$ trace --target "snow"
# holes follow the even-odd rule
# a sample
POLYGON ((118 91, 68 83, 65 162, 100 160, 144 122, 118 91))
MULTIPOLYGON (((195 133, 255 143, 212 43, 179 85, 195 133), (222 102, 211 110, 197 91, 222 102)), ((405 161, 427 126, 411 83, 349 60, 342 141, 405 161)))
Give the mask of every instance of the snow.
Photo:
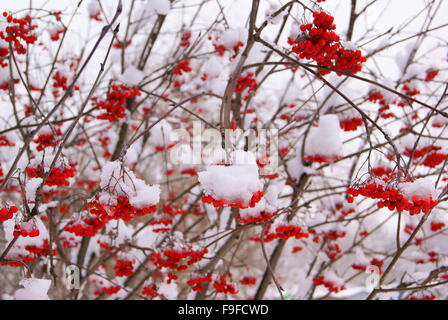
POLYGON ((201 71, 202 69, 202 74, 206 74, 207 76, 207 80, 217 78, 222 74, 223 70, 222 71, 222 66, 223 62, 221 58, 215 56, 211 56, 203 65, 201 71))
MULTIPOLYGON (((0 68, 0 85, 2 85, 6 83, 10 80, 10 74, 9 68, 0 68)), ((13 73, 13 80, 18 79, 19 76, 18 76, 16 68, 14 68, 12 69, 13 73)))
POLYGON ((280 186, 272 185, 267 188, 263 198, 258 202, 254 208, 241 209, 239 213, 242 218, 245 219, 251 217, 255 217, 259 216, 262 212, 269 213, 273 213, 277 211, 278 207, 278 197, 281 191, 280 186))
POLYGON ((315 173, 316 172, 313 168, 304 166, 302 163, 301 148, 301 144, 299 144, 296 148, 296 153, 294 157, 289 161, 288 162, 288 171, 291 177, 297 181, 301 178, 302 174, 307 173, 305 174, 311 175, 315 173))
MULTIPOLYGON (((44 241, 49 239, 48 232, 44 224, 40 218, 36 217, 28 222, 21 222, 21 227, 26 225, 27 229, 31 226, 39 230, 39 235, 35 237, 18 237, 14 245, 7 255, 7 259, 16 259, 14 258, 21 255, 26 256, 31 254, 24 248, 27 246, 34 246, 41 247, 44 243, 44 241)), ((3 227, 5 235, 5 239, 9 242, 13 240, 13 233, 15 225, 15 220, 19 221, 23 219, 23 217, 19 212, 15 218, 3 222, 3 227)))
POLYGON ((432 124, 435 125, 444 126, 448 125, 448 118, 446 118, 442 115, 440 114, 436 114, 432 119, 432 124))
POLYGON ((234 46, 239 42, 245 43, 247 40, 247 30, 243 28, 232 28, 224 31, 219 37, 217 44, 222 45, 223 45, 228 49, 233 49, 234 46))
POLYGON ((131 86, 135 86, 139 84, 143 79, 144 77, 144 73, 136 68, 135 66, 131 66, 127 67, 124 73, 120 76, 120 80, 127 85, 131 86))
POLYGON ((146 184, 143 180, 136 179, 135 184, 136 190, 136 194, 130 198, 130 204, 138 209, 142 209, 142 208, 151 206, 159 202, 160 194, 160 189, 159 185, 150 186, 146 184))
POLYGON ((263 186, 259 178, 258 165, 246 162, 255 156, 247 154, 242 151, 234 158, 237 159, 239 164, 234 164, 229 166, 219 165, 210 166, 204 171, 198 173, 199 181, 206 195, 210 195, 217 200, 225 200, 229 202, 237 202, 241 201, 248 203, 254 193, 263 189, 263 186))
POLYGON ((277 16, 273 17, 272 15, 281 8, 281 6, 276 4, 271 3, 269 8, 267 9, 265 13, 266 17, 265 18, 269 23, 273 24, 277 24, 280 22, 281 22, 285 15, 287 15, 287 11, 281 11, 277 16))
POLYGON ((172 131, 172 127, 166 120, 162 120, 154 126, 151 130, 150 132, 151 134, 149 138, 149 142, 156 147, 164 147, 170 144, 170 139, 172 131))
POLYGON ((170 283, 170 284, 163 282, 158 289, 158 293, 163 295, 166 299, 171 300, 175 300, 178 294, 178 287, 176 283, 174 282, 170 283))
POLYGON ((169 13, 170 9, 170 1, 168 0, 150 0, 149 3, 149 7, 152 12, 156 14, 162 15, 166 15, 169 13))
POLYGON ((44 279, 30 278, 25 278, 19 283, 23 288, 17 290, 14 296, 15 300, 49 300, 47 293, 49 289, 51 284, 51 280, 44 279))
POLYGON ((343 43, 343 47, 348 50, 355 51, 359 50, 358 49, 358 47, 353 42, 347 41, 343 43))
POLYGON ((99 236, 99 238, 102 243, 106 243, 112 246, 119 246, 127 241, 131 240, 134 230, 132 226, 128 225, 122 220, 107 221, 109 222, 105 225, 106 233, 99 236))
POLYGON ((333 282, 335 286, 340 287, 344 286, 345 282, 344 279, 343 279, 336 274, 333 270, 330 270, 324 274, 324 277, 326 281, 328 281, 333 282))
POLYGON ((38 187, 42 184, 43 180, 42 178, 32 178, 27 181, 25 189, 26 193, 26 197, 27 201, 34 201, 36 197, 36 191, 38 187))
MULTIPOLYGON (((46 169, 50 168, 55 156, 55 154, 47 151, 45 152, 36 151, 35 153, 34 151, 35 156, 29 163, 28 167, 36 168, 41 165, 43 165, 45 169, 46 169)), ((57 159, 54 166, 56 168, 63 168, 69 165, 67 159, 62 155, 57 158, 57 159)), ((44 126, 39 132, 39 134, 52 132, 50 128, 48 126, 44 126)))
POLYGON ((370 261, 365 255, 363 251, 363 249, 358 247, 358 248, 355 249, 355 257, 354 264, 366 266, 370 265, 370 261))
POLYGON ((101 8, 98 2, 98 0, 91 0, 88 5, 88 11, 90 16, 93 16, 97 14, 97 13, 101 11, 101 8))
POLYGON ((437 193, 434 186, 434 182, 428 178, 422 178, 416 180, 412 182, 403 183, 399 184, 399 190, 406 198, 410 199, 415 196, 421 199, 429 199, 431 196, 434 200, 437 196, 437 193))
POLYGON ((52 36, 57 35, 58 31, 64 31, 64 29, 61 25, 55 24, 51 25, 50 25, 47 30, 50 36, 52 36))
POLYGON ((341 130, 339 126, 339 120, 337 115, 326 115, 320 117, 319 122, 317 127, 312 127, 310 131, 306 142, 305 153, 307 155, 317 155, 325 157, 329 157, 342 156, 343 152, 343 146, 341 138, 341 130))
POLYGON ((110 204, 112 205, 116 203, 116 196, 125 196, 129 197, 130 204, 139 209, 157 204, 160 198, 160 189, 159 185, 155 185, 151 186, 146 184, 143 180, 136 178, 133 172, 124 167, 120 161, 115 161, 111 162, 107 162, 103 168, 100 178, 100 187, 104 190, 100 194, 100 202, 110 204))

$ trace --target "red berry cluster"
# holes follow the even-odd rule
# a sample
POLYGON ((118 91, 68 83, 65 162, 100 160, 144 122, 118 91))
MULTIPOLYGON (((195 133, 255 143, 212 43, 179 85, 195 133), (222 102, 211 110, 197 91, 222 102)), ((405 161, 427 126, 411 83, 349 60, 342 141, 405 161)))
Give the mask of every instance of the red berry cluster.
POLYGON ((417 296, 409 296, 404 300, 434 300, 438 297, 436 295, 432 294, 427 294, 429 295, 417 296))
MULTIPOLYGON (((379 271, 379 274, 382 274, 382 268, 385 262, 376 258, 374 258, 370 261, 369 265, 375 266, 378 267, 379 271)), ((367 268, 367 265, 359 264, 352 264, 352 268, 355 270, 365 272, 367 268)))
MULTIPOLYGON (((415 96, 421 93, 418 89, 410 85, 406 84, 404 84, 402 88, 406 95, 411 97, 414 96, 415 96)), ((410 83, 409 79, 406 83, 410 83)))
POLYGON ((130 40, 125 42, 123 41, 118 41, 113 44, 113 47, 117 49, 128 48, 132 43, 132 41, 130 40))
POLYGON ((373 199, 381 199, 377 204, 379 208, 387 208, 391 211, 397 210, 399 212, 408 211, 412 216, 420 213, 428 213, 439 203, 430 197, 427 199, 421 199, 415 196, 410 199, 408 199, 401 194, 398 190, 391 186, 385 186, 381 184, 373 183, 367 183, 357 188, 349 188, 348 193, 353 196, 356 197, 360 195, 373 199))
POLYGON ((59 141, 58 137, 62 135, 61 129, 57 128, 54 133, 43 133, 38 135, 33 141, 33 142, 37 144, 35 148, 39 151, 41 151, 48 147, 56 146, 59 141))
POLYGON ((112 247, 108 244, 98 239, 97 242, 100 247, 106 250, 110 250, 112 247))
POLYGON ((54 89, 53 90, 52 92, 54 97, 59 97, 59 89, 66 91, 68 90, 68 80, 66 76, 62 74, 58 71, 56 71, 52 78, 54 81, 52 85, 54 89))
POLYGON ((0 146, 15 146, 15 143, 14 143, 10 141, 9 140, 6 136, 0 136, 0 146))
POLYGON ((326 254, 330 260, 335 260, 336 258, 342 251, 340 248, 339 244, 336 243, 328 245, 325 251, 326 254))
POLYGON ((116 261, 116 265, 114 266, 115 274, 118 278, 119 277, 129 276, 133 274, 134 266, 133 267, 133 262, 129 260, 124 260, 120 259, 116 261))
POLYGON ((8 24, 4 31, 0 31, 0 39, 1 39, 7 42, 12 42, 14 51, 18 54, 25 54, 27 50, 22 43, 23 40, 27 44, 34 44, 37 40, 37 36, 32 33, 37 27, 37 25, 33 25, 31 17, 27 16, 21 19, 15 18, 11 15, 6 12, 3 12, 3 16, 5 17, 8 24))
MULTIPOLYGON (((280 239, 285 241, 292 237, 296 239, 307 238, 309 237, 309 233, 304 231, 301 227, 293 225, 281 225, 276 227, 274 232, 270 232, 271 226, 269 224, 265 231, 264 236, 264 242, 270 242, 276 239, 280 239)), ((250 239, 257 242, 261 241, 261 237, 257 236, 250 239)))
POLYGON ((56 256, 58 252, 56 248, 52 250, 50 248, 50 244, 47 238, 39 245, 27 245, 25 246, 25 250, 37 256, 37 255, 46 256, 51 255, 56 256))
POLYGON ((305 161, 309 161, 315 163, 330 163, 330 164, 342 158, 341 156, 325 157, 326 156, 316 155, 308 155, 310 156, 305 156, 304 159, 305 161))
MULTIPOLYGON (((228 48, 225 46, 221 44, 213 44, 214 47, 216 51, 219 56, 223 56, 225 52, 225 51, 230 50, 230 48, 228 48)), ((240 41, 239 41, 235 43, 235 44, 231 49, 232 49, 234 53, 231 57, 231 59, 233 59, 238 55, 240 48, 244 47, 244 43, 240 41)))
POLYGON ((347 132, 352 131, 356 131, 358 127, 362 126, 363 124, 362 118, 355 117, 353 118, 340 120, 340 128, 345 131, 347 132))
POLYGON ((172 219, 158 219, 151 221, 150 225, 152 226, 159 225, 164 226, 166 227, 154 228, 152 231, 152 232, 157 233, 167 232, 171 230, 171 228, 173 221, 172 219))
POLYGON ((176 66, 172 73, 175 75, 182 75, 184 72, 187 73, 192 71, 192 69, 190 66, 190 61, 188 60, 184 60, 180 62, 176 65, 176 66))
MULTIPOLYGON (((344 217, 356 212, 356 211, 354 208, 350 207, 345 207, 344 203, 339 203, 341 202, 337 203, 336 202, 335 207, 333 213, 335 214, 339 213, 344 217)), ((347 196, 347 202, 349 203, 353 203, 354 200, 353 197, 349 196, 348 198, 347 196)))
POLYGON ((55 16, 56 21, 61 21, 61 17, 62 11, 53 11, 55 12, 50 12, 50 14, 55 16))
POLYGON ((249 216, 245 218, 242 218, 240 214, 236 215, 238 216, 236 217, 239 223, 245 225, 245 224, 254 223, 265 223, 267 222, 277 215, 277 212, 270 213, 268 212, 262 211, 256 216, 249 216))
POLYGON ((87 191, 93 191, 98 184, 98 181, 92 180, 81 179, 77 181, 76 184, 77 187, 85 187, 87 191))
POLYGON ((92 218, 86 218, 79 222, 71 221, 64 227, 64 231, 66 231, 82 237, 91 237, 95 236, 98 232, 100 230, 105 226, 105 222, 98 218, 94 217, 92 218))
POLYGON ((137 96, 140 96, 141 94, 138 87, 132 88, 123 84, 119 85, 113 84, 110 91, 107 95, 107 99, 104 101, 98 101, 93 104, 106 112, 98 116, 97 115, 97 119, 103 120, 107 120, 110 122, 114 122, 126 116, 125 104, 128 99, 132 99, 137 96))
POLYGON ((58 41, 60 39, 60 35, 66 31, 61 27, 60 29, 55 29, 50 32, 50 39, 53 41, 58 41))
POLYGON ((155 298, 163 296, 157 292, 158 289, 156 285, 154 284, 152 284, 148 286, 145 286, 142 290, 141 294, 147 296, 148 296, 154 299, 155 298))
MULTIPOLYGON (((68 179, 75 176, 76 169, 74 168, 74 164, 70 165, 72 166, 67 166, 63 168, 52 168, 50 173, 46 180, 45 185, 50 186, 69 186, 69 182, 68 179)), ((40 165, 36 168, 30 167, 26 168, 26 172, 29 178, 39 178, 43 177, 44 173, 43 167, 44 166, 40 165)))
POLYGON ((22 226, 18 224, 16 224, 14 228, 13 234, 14 238, 16 238, 20 236, 25 237, 29 236, 30 237, 36 237, 40 235, 40 231, 34 225, 29 231, 28 228, 22 228, 22 226))
POLYGON ((214 199, 212 196, 208 195, 204 196, 201 198, 202 202, 207 203, 214 204, 212 205, 216 208, 223 207, 233 207, 242 209, 253 208, 260 201, 264 194, 263 191, 258 191, 253 194, 249 202, 249 204, 245 204, 243 201, 237 202, 226 202, 228 201, 222 199, 220 200, 214 199))
POLYGON ((445 118, 441 119, 434 119, 436 120, 432 123, 432 127, 437 128, 443 128, 447 126, 448 126, 448 120, 447 122, 445 118))
POLYGON ((240 283, 240 284, 249 286, 251 285, 255 285, 257 280, 255 277, 246 276, 244 277, 239 281, 240 283))
POLYGON ((182 34, 181 39, 180 47, 188 47, 190 45, 190 41, 189 41, 191 37, 192 33, 190 31, 186 31, 182 34))
POLYGON ((180 173, 180 174, 185 175, 196 176, 197 174, 197 170, 193 168, 189 168, 191 169, 182 170, 180 173))
POLYGON ((59 236, 58 239, 65 248, 70 248, 68 249, 75 248, 78 246, 79 242, 77 242, 75 237, 71 236, 72 237, 59 236))
POLYGON ((435 232, 439 231, 445 227, 445 223, 441 222, 431 222, 430 226, 431 230, 431 231, 435 232))
POLYGON ((187 285, 191 286, 193 291, 197 291, 196 292, 205 290, 205 288, 203 285, 203 284, 212 282, 212 277, 209 275, 205 276, 196 276, 187 281, 187 285))
POLYGON ((447 159, 448 155, 444 153, 436 152, 430 152, 425 158, 422 163, 422 165, 431 168, 435 168, 441 164, 447 159))
MULTIPOLYGON (((384 97, 381 92, 375 90, 371 90, 368 94, 366 101, 369 101, 373 103, 377 103, 381 106, 378 110, 381 118, 386 119, 390 118, 395 117, 395 114, 391 112, 385 112, 389 110, 390 110, 390 103, 388 103, 384 97)), ((396 101, 391 102, 396 104, 396 101)))
POLYGON ((101 17, 101 10, 98 10, 94 12, 92 11, 89 16, 89 17, 94 20, 100 22, 104 20, 101 17))
MULTIPOLYGON (((334 23, 334 17, 323 12, 313 12, 313 24, 305 24, 300 26, 300 30, 306 34, 295 41, 292 51, 298 54, 300 58, 305 59, 313 60, 317 62, 319 66, 338 70, 355 74, 362 70, 362 63, 366 61, 360 50, 353 51, 345 49, 340 42, 340 38, 333 30, 337 29, 334 23)), ((329 74, 332 71, 321 69, 318 70, 321 75, 329 74)))
MULTIPOLYGON (((15 254, 8 254, 6 258, 6 259, 11 261, 4 262, 0 262, 0 266, 20 267, 24 267, 23 266, 20 262, 27 264, 32 262, 36 260, 36 256, 35 256, 31 254, 27 255, 17 253, 15 254)), ((17 247, 20 248, 20 246, 17 247)))
MULTIPOLYGON (((56 256, 58 251, 55 249, 51 250, 50 245, 48 239, 46 239, 38 245, 27 245, 23 248, 30 254, 16 253, 11 254, 10 252, 6 257, 7 260, 13 260, 15 261, 2 262, 0 265, 3 266, 7 265, 13 267, 24 267, 20 262, 27 264, 32 262, 36 260, 37 256, 46 256, 51 255, 56 256)), ((19 244, 14 246, 18 249, 22 248, 19 244)))
POLYGON ((91 213, 99 217, 102 221, 115 220, 121 219, 125 221, 129 221, 138 216, 143 216, 157 211, 157 206, 155 205, 148 207, 140 209, 136 208, 130 204, 129 199, 124 196, 119 196, 117 200, 115 205, 111 205, 100 203, 97 199, 88 204, 91 213))
POLYGON ((195 263, 199 262, 208 251, 207 249, 199 250, 194 250, 191 248, 184 249, 165 249, 162 253, 158 252, 152 252, 150 259, 156 267, 160 269, 165 268, 181 271, 186 270, 190 266, 195 263))
POLYGON ((439 253, 434 251, 432 251, 425 253, 429 256, 428 257, 427 259, 418 259, 414 262, 417 264, 418 264, 437 263, 439 259, 439 253))
POLYGON ((166 282, 169 284, 173 281, 175 281, 179 279, 179 277, 178 276, 171 273, 168 273, 167 276, 168 278, 166 282))
MULTIPOLYGON (((6 57, 9 55, 9 49, 6 47, 0 47, 0 67, 2 68, 6 68, 8 65, 6 57)), ((6 81, 5 82, 6 84, 6 81)))
POLYGON ((15 214, 18 210, 19 209, 15 206, 11 206, 9 209, 3 208, 0 209, 0 223, 13 218, 14 212, 15 214))
POLYGON ((388 168, 381 166, 376 167, 371 169, 371 174, 372 174, 377 177, 388 176, 390 176, 393 172, 394 171, 390 168, 388 168))
POLYGON ((237 80, 236 86, 234 91, 237 93, 241 93, 247 88, 249 93, 250 92, 256 90, 257 86, 257 80, 253 77, 256 75, 252 72, 248 72, 248 73, 244 75, 240 75, 237 80))
POLYGON ((317 236, 319 236, 327 240, 337 240, 341 238, 345 238, 347 232, 334 230, 330 230, 321 233, 317 236))
POLYGON ((295 248, 294 246, 291 252, 292 253, 294 254, 302 251, 303 249, 303 248, 299 246, 295 246, 295 248))
POLYGON ((426 71, 425 81, 428 82, 432 81, 433 80, 438 76, 440 70, 431 68, 426 71))
POLYGON ((103 294, 108 295, 112 295, 117 293, 122 289, 118 286, 112 286, 114 285, 107 287, 102 287, 101 290, 96 290, 94 293, 94 295, 99 295, 103 294))
POLYGON ((330 292, 337 293, 345 289, 346 288, 342 285, 338 285, 331 281, 327 280, 326 280, 324 276, 319 276, 313 279, 313 283, 315 286, 319 286, 321 285, 325 286, 328 290, 330 292))
POLYGON ((420 158, 429 153, 433 151, 437 151, 441 149, 441 147, 437 146, 425 146, 414 150, 410 148, 406 148, 402 155, 404 155, 408 157, 412 157, 411 156, 415 159, 416 159, 420 158))
MULTIPOLYGON (((174 203, 163 203, 162 206, 162 212, 172 217, 174 217, 178 215, 183 215, 187 213, 187 211, 182 209, 181 208, 178 204, 174 203)), ((177 197, 175 197, 170 198, 173 199, 177 197)))
POLYGON ((172 148, 177 144, 173 143, 171 144, 169 144, 165 146, 155 146, 155 151, 160 152, 164 152, 162 151, 168 150, 172 148))
POLYGON ((214 281, 213 286, 215 289, 216 293, 233 294, 237 294, 238 292, 234 284, 227 282, 227 281, 224 275, 221 275, 218 279, 214 281))

